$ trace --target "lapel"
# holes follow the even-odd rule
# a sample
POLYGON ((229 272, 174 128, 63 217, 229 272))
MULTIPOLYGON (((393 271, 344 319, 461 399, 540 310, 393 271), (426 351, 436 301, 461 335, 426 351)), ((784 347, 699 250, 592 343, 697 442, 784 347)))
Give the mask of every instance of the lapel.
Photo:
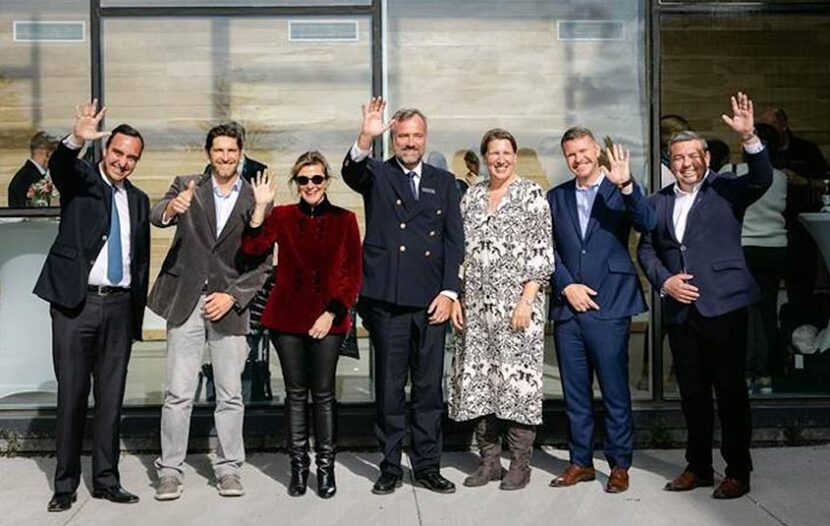
POLYGON ((702 213, 701 211, 705 206, 707 202, 708 189, 712 180, 715 175, 712 171, 708 171, 695 198, 689 211, 686 224, 686 230, 684 236, 684 240, 688 241, 690 238, 689 234, 694 231, 694 227, 699 221, 698 217, 702 213))
POLYGON ((568 216, 570 217, 571 223, 575 231, 576 237, 578 240, 582 241, 582 236, 578 216, 576 201, 576 184, 575 179, 573 179, 567 183, 561 188, 563 189, 565 206, 568 216))
MULTIPOLYGON (((201 177, 197 184, 196 190, 194 193, 194 200, 198 206, 203 212, 206 217, 207 222, 209 226, 209 234, 212 240, 216 240, 217 234, 217 230, 214 195, 211 172, 209 171, 201 177)), ((200 222, 194 222, 193 225, 198 225, 200 222)))
MULTIPOLYGON (((243 214, 250 209, 253 204, 253 195, 249 185, 243 178, 237 199, 225 225, 216 242, 216 246, 222 243, 233 232, 239 228, 245 223, 247 218, 243 214)), ((215 213, 214 215, 214 223, 215 221, 215 213)))
POLYGON ((125 188, 127 193, 130 224, 130 257, 131 263, 136 259, 134 255, 136 254, 138 228, 139 214, 139 204, 138 193, 129 181, 125 181, 125 188))
MULTIPOLYGON (((674 190, 674 183, 663 190, 660 191, 665 191, 665 201, 666 205, 664 207, 664 220, 667 226, 667 230, 672 241, 679 245, 680 244, 677 238, 674 225, 673 212, 675 207, 676 197, 674 190)), ((688 229, 688 222, 687 224, 687 231, 688 229)))
POLYGON ((598 219, 604 212, 608 208, 607 204, 613 196, 615 186, 605 177, 597 190, 597 194, 594 200, 590 214, 585 236, 584 243, 587 243, 599 223, 598 219))
MULTIPOLYGON (((386 162, 391 168, 392 176, 390 180, 391 185, 402 205, 394 207, 398 220, 402 221, 406 221, 423 210, 423 206, 421 202, 415 200, 410 189, 408 177, 396 159, 393 157, 386 162)), ((422 163, 422 170, 419 190, 424 187, 425 181, 429 188, 434 188, 435 177, 431 170, 426 163, 422 163)), ((422 190, 419 195, 423 198, 423 194, 422 190)))

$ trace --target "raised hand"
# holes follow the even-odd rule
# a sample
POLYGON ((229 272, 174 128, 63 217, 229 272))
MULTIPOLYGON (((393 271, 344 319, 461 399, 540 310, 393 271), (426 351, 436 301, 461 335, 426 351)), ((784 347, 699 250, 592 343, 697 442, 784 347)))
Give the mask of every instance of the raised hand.
POLYGON ((630 157, 628 149, 618 144, 615 144, 611 147, 606 149, 606 154, 610 163, 611 169, 607 176, 610 182, 618 186, 622 185, 631 179, 630 166, 630 157))
POLYGON ((73 142, 82 144, 89 140, 95 140, 110 135, 109 132, 98 131, 99 124, 106 112, 106 106, 96 113, 96 109, 98 105, 97 99, 94 99, 81 105, 76 106, 75 111, 76 114, 72 137, 73 142))
POLYGON ((363 120, 360 133, 358 140, 358 146, 362 149, 366 150, 370 148, 373 139, 381 135, 395 123, 394 118, 385 124, 383 121, 383 113, 386 106, 386 101, 381 97, 374 97, 366 104, 362 105, 363 120))
POLYGON ((165 216, 168 220, 177 215, 186 213, 190 206, 195 190, 196 183, 195 180, 191 180, 188 184, 187 188, 179 193, 176 197, 171 200, 168 204, 165 211, 165 216))
POLYGON ((751 136, 754 130, 754 109, 753 104, 746 94, 738 92, 736 96, 731 96, 732 112, 732 118, 725 114, 721 116, 725 123, 737 133, 743 137, 747 136, 751 136))
POLYGON ((252 179, 251 183, 254 194, 256 204, 265 206, 272 202, 274 198, 276 187, 276 179, 269 170, 257 172, 256 176, 252 179))

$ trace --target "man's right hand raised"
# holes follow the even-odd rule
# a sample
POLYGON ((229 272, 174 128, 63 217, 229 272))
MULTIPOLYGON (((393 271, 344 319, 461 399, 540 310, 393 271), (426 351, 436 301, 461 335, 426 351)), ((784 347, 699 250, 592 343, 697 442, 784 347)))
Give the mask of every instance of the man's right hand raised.
POLYGON ((98 104, 97 98, 76 107, 75 110, 76 115, 71 140, 73 144, 83 145, 86 141, 95 140, 108 136, 109 132, 98 131, 98 126, 106 112, 106 107, 101 108, 101 110, 96 112, 98 104))
POLYGON ((386 106, 386 101, 381 97, 374 97, 366 104, 362 105, 363 119, 360 134, 356 143, 361 150, 370 150, 374 139, 381 135, 395 123, 394 118, 387 123, 383 123, 384 110, 386 106))
POLYGON ((178 215, 186 213, 191 204, 196 184, 196 180, 191 180, 188 184, 187 188, 179 193, 178 195, 169 202, 165 210, 164 217, 167 221, 178 215))

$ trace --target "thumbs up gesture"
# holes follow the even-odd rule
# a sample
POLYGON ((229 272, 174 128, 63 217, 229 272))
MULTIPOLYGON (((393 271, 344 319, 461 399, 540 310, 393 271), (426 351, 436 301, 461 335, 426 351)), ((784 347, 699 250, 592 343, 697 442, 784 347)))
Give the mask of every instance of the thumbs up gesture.
POLYGON ((190 180, 185 190, 180 191, 176 197, 169 202, 165 211, 165 218, 169 220, 178 215, 186 213, 191 204, 196 184, 196 180, 190 180))

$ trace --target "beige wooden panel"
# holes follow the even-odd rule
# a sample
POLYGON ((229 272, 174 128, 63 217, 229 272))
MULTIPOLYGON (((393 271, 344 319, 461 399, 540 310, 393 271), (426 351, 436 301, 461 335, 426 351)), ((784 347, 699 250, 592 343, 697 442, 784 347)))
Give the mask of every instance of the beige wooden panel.
POLYGON ((830 16, 754 16, 746 17, 719 17, 687 16, 665 19, 662 35, 662 113, 672 113, 687 116, 693 128, 708 137, 724 140, 731 147, 734 161, 738 161, 739 147, 735 138, 720 120, 719 115, 729 110, 727 95, 738 90, 746 91, 755 101, 756 113, 769 106, 781 106, 787 111, 792 129, 798 135, 818 143, 826 158, 830 158, 830 76, 830 16))

